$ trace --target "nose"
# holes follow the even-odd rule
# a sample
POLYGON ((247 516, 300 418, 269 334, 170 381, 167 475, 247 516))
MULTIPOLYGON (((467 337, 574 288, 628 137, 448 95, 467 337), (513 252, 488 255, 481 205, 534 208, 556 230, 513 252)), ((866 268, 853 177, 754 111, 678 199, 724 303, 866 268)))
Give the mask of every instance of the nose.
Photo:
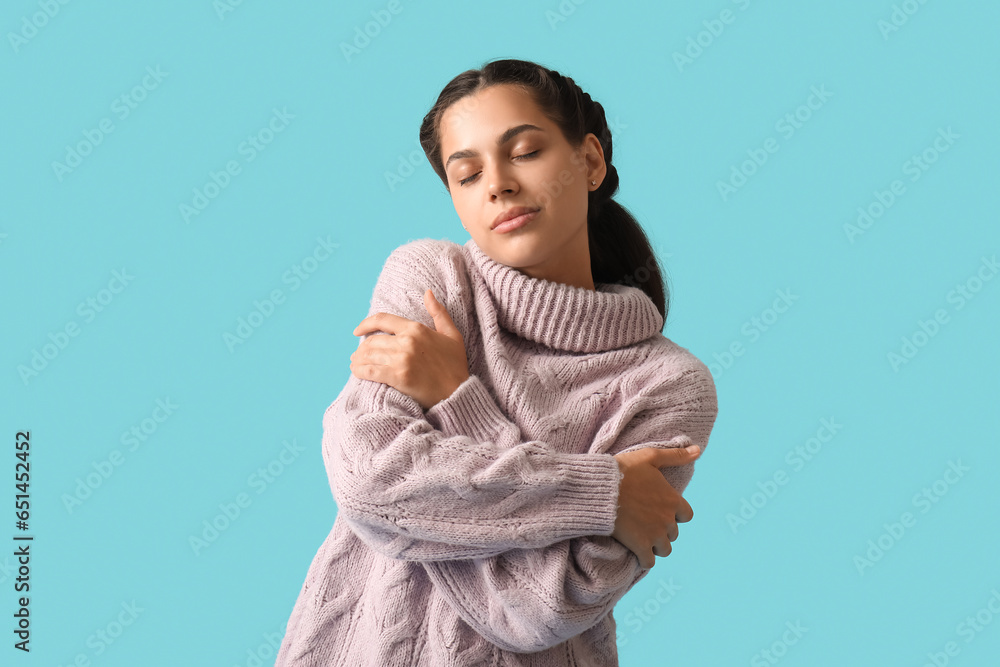
POLYGON ((491 200, 494 200, 502 194, 515 194, 519 187, 516 181, 505 167, 500 166, 490 170, 488 174, 490 186, 489 187, 489 193, 491 200))

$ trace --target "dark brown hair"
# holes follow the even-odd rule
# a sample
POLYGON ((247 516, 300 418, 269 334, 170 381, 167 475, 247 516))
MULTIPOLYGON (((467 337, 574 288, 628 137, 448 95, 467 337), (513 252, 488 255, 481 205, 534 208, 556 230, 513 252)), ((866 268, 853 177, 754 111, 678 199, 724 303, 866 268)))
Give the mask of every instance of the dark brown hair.
POLYGON ((448 82, 421 123, 419 136, 421 145, 432 167, 449 190, 441 153, 440 138, 440 118, 451 105, 490 86, 506 84, 519 86, 527 92, 546 116, 559 126, 568 143, 578 148, 588 133, 596 135, 603 150, 607 173, 599 188, 589 192, 587 222, 593 282, 624 284, 640 288, 649 296, 666 322, 669 305, 669 292, 663 280, 659 263, 644 231, 628 210, 612 198, 619 186, 618 172, 612 162, 613 148, 612 137, 602 105, 594 100, 571 79, 534 62, 512 59, 488 61, 481 69, 464 71, 448 82))

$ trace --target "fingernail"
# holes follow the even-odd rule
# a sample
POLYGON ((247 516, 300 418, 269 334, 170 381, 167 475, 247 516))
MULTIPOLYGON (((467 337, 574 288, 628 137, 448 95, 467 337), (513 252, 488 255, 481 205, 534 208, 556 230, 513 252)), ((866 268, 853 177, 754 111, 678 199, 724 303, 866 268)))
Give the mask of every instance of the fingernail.
POLYGON ((701 451, 700 447, 696 445, 691 445, 685 448, 688 452, 695 454, 700 453, 701 451))

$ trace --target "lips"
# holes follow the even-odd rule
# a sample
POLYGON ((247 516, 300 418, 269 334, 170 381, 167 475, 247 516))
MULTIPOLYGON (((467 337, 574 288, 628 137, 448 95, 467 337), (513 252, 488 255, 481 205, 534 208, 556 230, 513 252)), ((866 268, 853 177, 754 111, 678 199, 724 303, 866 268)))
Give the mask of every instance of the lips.
POLYGON ((538 208, 527 207, 523 206, 517 206, 506 210, 500 213, 491 225, 491 229, 496 228, 501 223, 519 216, 539 210, 538 208))

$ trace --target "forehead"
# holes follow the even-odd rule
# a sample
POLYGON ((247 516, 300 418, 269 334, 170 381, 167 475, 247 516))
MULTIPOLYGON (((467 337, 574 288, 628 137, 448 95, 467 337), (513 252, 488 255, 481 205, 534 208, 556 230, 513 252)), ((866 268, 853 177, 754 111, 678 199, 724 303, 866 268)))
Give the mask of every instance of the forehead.
POLYGON ((551 132, 554 128, 552 123, 537 106, 527 92, 518 87, 507 85, 496 85, 464 98, 453 104, 442 114, 440 127, 442 155, 446 156, 454 151, 481 145, 492 146, 496 137, 509 127, 526 123, 531 123, 551 132))

